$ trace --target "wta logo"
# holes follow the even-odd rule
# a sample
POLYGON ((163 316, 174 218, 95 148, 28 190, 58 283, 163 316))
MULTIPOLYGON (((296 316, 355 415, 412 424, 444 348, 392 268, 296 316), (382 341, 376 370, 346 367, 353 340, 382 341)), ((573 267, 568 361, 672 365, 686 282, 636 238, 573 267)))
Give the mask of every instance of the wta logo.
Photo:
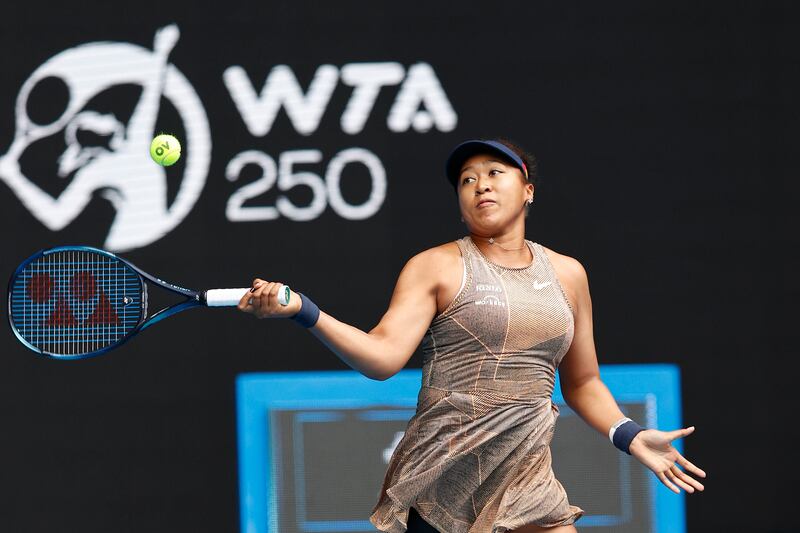
POLYGON ((32 214, 51 231, 58 231, 66 227, 80 215, 96 193, 110 201, 116 213, 103 246, 118 252, 145 246, 159 239, 178 225, 192 209, 204 187, 210 163, 211 137, 206 113, 198 95, 185 77, 168 59, 179 38, 178 26, 171 25, 156 31, 152 50, 128 43, 101 42, 84 44, 64 51, 47 60, 25 81, 18 95, 15 108, 15 133, 11 146, 0 158, 0 177, 32 214), (187 149, 181 177, 170 174, 169 180, 180 180, 180 185, 169 187, 166 170, 149 159, 149 146, 154 135, 163 97, 173 106, 183 124, 187 149), (67 88, 66 108, 55 119, 43 124, 31 118, 29 98, 40 85, 55 79, 67 88), (26 176, 22 162, 31 157, 28 153, 58 136, 65 146, 49 175, 26 176), (119 109, 109 112, 92 108, 99 94, 118 86, 135 86, 141 90, 132 110, 119 109), (131 114, 125 122, 117 117, 131 114), (169 189, 178 190, 169 198, 169 189))

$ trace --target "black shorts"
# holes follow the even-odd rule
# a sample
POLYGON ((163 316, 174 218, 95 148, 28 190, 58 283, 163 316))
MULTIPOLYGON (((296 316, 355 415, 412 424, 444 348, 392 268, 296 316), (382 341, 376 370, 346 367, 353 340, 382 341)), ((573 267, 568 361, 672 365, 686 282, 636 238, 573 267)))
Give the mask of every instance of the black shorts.
POLYGON ((414 508, 410 508, 409 512, 408 521, 407 533, 438 533, 438 530, 423 520, 416 510, 414 508))

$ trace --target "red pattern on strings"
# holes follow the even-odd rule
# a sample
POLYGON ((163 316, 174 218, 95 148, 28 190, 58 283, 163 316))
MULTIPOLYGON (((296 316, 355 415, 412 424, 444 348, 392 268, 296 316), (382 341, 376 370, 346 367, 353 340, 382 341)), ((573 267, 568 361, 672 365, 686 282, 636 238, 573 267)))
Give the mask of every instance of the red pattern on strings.
POLYGON ((98 304, 90 317, 88 318, 87 323, 91 325, 115 325, 119 324, 119 317, 104 293, 100 293, 98 304))
POLYGON ((50 300, 52 293, 54 283, 50 275, 46 273, 38 273, 31 276, 26 288, 28 297, 35 303, 40 304, 45 303, 50 300))
POLYGON ((77 321, 74 316, 69 306, 63 297, 60 297, 57 301, 55 309, 47 319, 47 326, 56 327, 73 327, 77 325, 77 321))
POLYGON ((74 297, 80 301, 86 301, 92 299, 96 292, 96 284, 93 273, 84 270, 73 275, 70 285, 71 292, 74 297))
MULTIPOLYGON (((70 281, 70 294, 76 301, 83 302, 92 300, 97 294, 97 286, 94 275, 86 270, 73 275, 70 281)), ((120 321, 117 313, 104 293, 99 292, 97 304, 91 315, 86 319, 85 324, 94 326, 101 325, 118 325, 120 321)), ((58 297, 55 308, 45 322, 48 327, 74 327, 80 325, 66 297, 58 297)), ((50 275, 45 273, 32 276, 27 287, 28 296, 36 303, 46 303, 52 296, 54 282, 50 275)))

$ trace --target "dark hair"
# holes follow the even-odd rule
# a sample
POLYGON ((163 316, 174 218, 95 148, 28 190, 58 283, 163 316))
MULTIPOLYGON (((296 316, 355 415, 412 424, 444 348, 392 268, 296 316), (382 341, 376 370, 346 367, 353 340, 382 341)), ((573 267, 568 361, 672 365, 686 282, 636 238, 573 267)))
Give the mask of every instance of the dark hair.
POLYGON ((527 181, 535 186, 537 185, 538 178, 537 169, 537 162, 535 157, 533 154, 526 151, 515 143, 505 138, 494 138, 493 140, 502 144, 509 148, 512 151, 522 160, 526 167, 528 175, 527 181))

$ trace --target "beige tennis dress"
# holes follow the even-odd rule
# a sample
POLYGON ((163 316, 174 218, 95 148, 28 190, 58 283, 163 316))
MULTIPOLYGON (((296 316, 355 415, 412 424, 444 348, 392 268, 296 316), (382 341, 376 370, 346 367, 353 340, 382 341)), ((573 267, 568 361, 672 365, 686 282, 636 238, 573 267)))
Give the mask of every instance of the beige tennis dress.
POLYGON ((416 413, 392 456, 378 503, 370 520, 379 530, 395 533, 405 532, 409 508, 413 506, 428 523, 445 533, 501 533, 530 523, 545 527, 572 524, 584 511, 569 504, 565 491, 552 472, 549 446, 559 409, 551 402, 556 368, 571 344, 574 331, 573 314, 543 247, 527 240, 534 261, 525 268, 507 268, 489 262, 468 236, 458 241, 465 267, 462 288, 448 308, 434 319, 423 341, 423 372, 416 413))

